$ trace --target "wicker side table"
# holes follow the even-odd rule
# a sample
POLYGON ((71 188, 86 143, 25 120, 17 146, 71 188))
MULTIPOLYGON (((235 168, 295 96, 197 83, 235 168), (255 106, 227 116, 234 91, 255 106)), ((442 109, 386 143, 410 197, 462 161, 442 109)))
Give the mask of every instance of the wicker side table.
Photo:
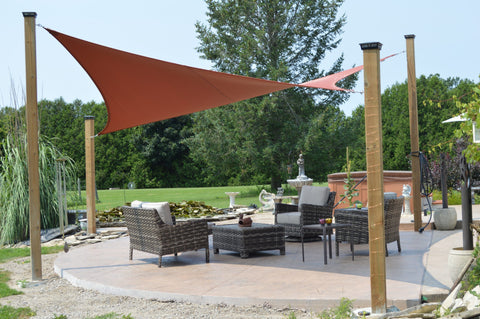
POLYGON ((285 231, 283 226, 279 225, 253 223, 251 227, 240 227, 236 224, 228 225, 216 225, 212 227, 213 241, 213 249, 215 254, 218 254, 220 249, 239 252, 241 258, 248 258, 249 253, 258 251, 269 250, 274 250, 278 249, 281 255, 285 255, 285 231))

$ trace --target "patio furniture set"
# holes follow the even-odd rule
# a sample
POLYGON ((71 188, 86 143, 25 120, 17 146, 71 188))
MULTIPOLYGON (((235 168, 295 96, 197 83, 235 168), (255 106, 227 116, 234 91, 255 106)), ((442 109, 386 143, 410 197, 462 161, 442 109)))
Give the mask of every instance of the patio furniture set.
MULTIPOLYGON (((335 229, 336 256, 339 256, 339 243, 348 242, 354 259, 354 245, 368 243, 368 209, 336 209, 335 214, 335 223, 324 225, 319 224, 319 219, 332 218, 335 196, 335 192, 330 192, 329 187, 309 186, 304 186, 297 205, 276 203, 274 215, 274 224, 266 224, 254 223, 248 228, 238 224, 222 225, 209 225, 205 219, 198 219, 177 223, 170 213, 168 202, 153 203, 132 202, 132 206, 124 206, 123 211, 130 239, 129 260, 133 259, 133 250, 159 255, 158 267, 162 265, 162 256, 193 250, 205 249, 205 261, 209 263, 209 244, 208 235, 212 234, 213 252, 218 255, 219 249, 238 252, 241 258, 248 258, 250 253, 267 250, 279 250, 279 255, 285 255, 285 237, 296 237, 302 246, 302 258, 304 262, 304 240, 317 240, 322 235, 324 252, 324 263, 327 264, 327 242, 329 250, 329 257, 332 258, 332 249, 331 236, 335 229)), ((385 200, 385 231, 386 243, 396 241, 400 253, 399 225, 403 202, 403 196, 396 199, 385 200)))

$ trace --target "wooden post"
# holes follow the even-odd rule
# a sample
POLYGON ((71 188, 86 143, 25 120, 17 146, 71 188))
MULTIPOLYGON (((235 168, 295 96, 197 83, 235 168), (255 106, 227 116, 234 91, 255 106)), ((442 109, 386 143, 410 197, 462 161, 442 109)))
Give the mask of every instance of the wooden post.
POLYGON ((473 241, 473 235, 471 226, 472 222, 472 202, 471 179, 471 168, 465 156, 462 157, 460 164, 461 171, 462 175, 461 188, 462 219, 463 246, 463 250, 474 250, 473 241))
POLYGON ((42 280, 41 245, 40 191, 39 176, 39 144, 38 139, 39 131, 37 97, 37 82, 36 59, 36 36, 35 27, 36 12, 23 12, 24 19, 25 39, 26 82, 26 106, 27 140, 28 170, 29 190, 29 216, 30 238, 32 273, 32 280, 42 280))
POLYGON ((87 214, 87 232, 90 234, 96 233, 96 228, 95 189, 95 160, 94 137, 94 116, 85 116, 85 153, 86 175, 86 192, 87 214))
POLYGON ((445 153, 442 152, 440 155, 441 161, 441 180, 442 200, 442 208, 448 208, 448 196, 447 177, 446 164, 445 157, 445 153))
POLYGON ((422 215, 421 192, 420 182, 421 184, 420 172, 419 145, 418 114, 417 97, 415 64, 414 41, 415 35, 405 35, 406 43, 407 64, 408 76, 409 107, 410 127, 411 151, 412 181, 412 196, 413 204, 414 226, 414 230, 417 231, 422 227, 422 215))
POLYGON ((386 292, 385 247, 384 212, 383 161, 382 132, 381 100, 380 77, 380 51, 382 44, 377 42, 360 44, 364 54, 365 120, 366 153, 367 167, 368 207, 369 238, 371 291, 371 303, 372 313, 377 314, 386 312, 386 292))

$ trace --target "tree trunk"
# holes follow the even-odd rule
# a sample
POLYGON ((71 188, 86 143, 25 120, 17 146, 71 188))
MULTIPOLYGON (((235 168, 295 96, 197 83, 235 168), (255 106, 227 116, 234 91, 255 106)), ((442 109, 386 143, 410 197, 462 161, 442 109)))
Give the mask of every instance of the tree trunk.
POLYGON ((271 177, 271 184, 272 192, 276 192, 277 189, 282 186, 281 179, 280 175, 278 174, 273 174, 271 177))

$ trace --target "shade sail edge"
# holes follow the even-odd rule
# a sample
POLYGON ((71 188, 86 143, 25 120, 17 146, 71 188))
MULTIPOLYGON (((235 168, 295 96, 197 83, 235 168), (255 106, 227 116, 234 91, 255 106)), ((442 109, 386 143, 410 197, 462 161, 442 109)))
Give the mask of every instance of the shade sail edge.
POLYGON ((108 116, 106 126, 96 135, 101 135, 112 132, 213 108, 256 97, 293 87, 305 87, 352 92, 336 86, 338 81, 361 70, 363 66, 353 68, 300 84, 294 84, 225 73, 172 63, 143 56, 111 48, 69 36, 48 28, 44 28, 64 46, 87 73, 101 93, 107 108, 108 116))

